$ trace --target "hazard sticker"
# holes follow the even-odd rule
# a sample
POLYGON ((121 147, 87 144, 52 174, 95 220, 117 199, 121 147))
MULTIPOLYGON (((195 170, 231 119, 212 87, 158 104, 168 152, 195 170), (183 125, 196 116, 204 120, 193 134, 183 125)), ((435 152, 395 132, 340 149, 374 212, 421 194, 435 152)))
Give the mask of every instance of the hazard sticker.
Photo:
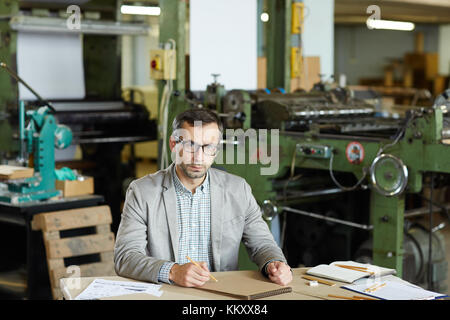
POLYGON ((351 142, 347 145, 346 152, 346 156, 348 161, 352 164, 360 164, 364 159, 365 154, 364 149, 364 147, 359 142, 353 141, 355 142, 351 142))

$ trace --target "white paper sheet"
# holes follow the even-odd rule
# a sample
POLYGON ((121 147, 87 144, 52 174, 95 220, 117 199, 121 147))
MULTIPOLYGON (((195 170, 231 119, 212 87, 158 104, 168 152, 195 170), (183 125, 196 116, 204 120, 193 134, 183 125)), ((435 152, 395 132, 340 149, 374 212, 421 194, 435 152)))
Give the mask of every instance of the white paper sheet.
POLYGON ((224 85, 226 90, 237 89, 248 89, 253 90, 257 88, 257 0, 190 0, 190 49, 190 90, 206 90, 207 85, 213 82, 212 73, 221 74, 217 81, 224 85))
MULTIPOLYGON (((17 63, 18 75, 26 82, 41 96, 45 99, 83 99, 85 96, 85 86, 83 60, 83 48, 81 35, 71 34, 61 34, 30 32, 18 32, 17 45, 17 63)), ((21 84, 19 86, 19 98, 22 100, 38 100, 26 87, 21 84)))
POLYGON ((115 296, 119 296, 123 295, 139 293, 145 293, 159 297, 162 295, 163 291, 160 291, 161 285, 159 285, 148 283, 134 282, 118 281, 99 279, 95 279, 84 291, 75 298, 75 300, 93 300, 115 296))

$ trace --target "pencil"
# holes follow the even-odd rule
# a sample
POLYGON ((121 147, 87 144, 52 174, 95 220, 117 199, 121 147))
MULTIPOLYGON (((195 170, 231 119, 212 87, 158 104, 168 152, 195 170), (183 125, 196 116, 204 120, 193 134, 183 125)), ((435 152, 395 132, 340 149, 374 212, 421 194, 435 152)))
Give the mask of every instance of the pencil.
POLYGON ((360 296, 353 296, 353 298, 355 298, 359 300, 376 300, 378 299, 371 298, 360 296))
POLYGON ((320 283, 325 284, 331 286, 337 285, 335 283, 324 280, 310 276, 306 275, 302 275, 302 278, 309 280, 316 281, 320 283))
POLYGON ((367 268, 366 267, 362 267, 356 266, 346 265, 336 264, 336 266, 346 268, 356 269, 367 270, 367 268))
MULTIPOLYGON (((199 264, 194 261, 188 256, 185 257, 192 263, 197 266, 197 267, 202 268, 199 264)), ((219 281, 211 274, 209 275, 211 279, 217 282, 219 281)))
POLYGON ((382 284, 376 287, 371 289, 369 292, 373 292, 385 286, 387 284, 385 283, 382 284))
POLYGON ((371 286, 365 289, 364 292, 371 292, 372 290, 373 289, 378 286, 378 283, 376 283, 371 286))
POLYGON ((367 268, 361 267, 352 266, 344 265, 335 265, 339 267, 348 269, 362 272, 368 273, 373 276, 374 272, 368 271, 367 268))

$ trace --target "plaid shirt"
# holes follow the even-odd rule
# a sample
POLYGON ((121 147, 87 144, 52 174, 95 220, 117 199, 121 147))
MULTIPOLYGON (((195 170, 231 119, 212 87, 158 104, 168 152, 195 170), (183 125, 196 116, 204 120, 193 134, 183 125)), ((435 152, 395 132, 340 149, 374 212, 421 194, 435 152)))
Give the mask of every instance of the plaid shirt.
MULTIPOLYGON (((209 271, 213 263, 212 257, 211 236, 210 232, 211 210, 209 176, 208 171, 206 177, 203 183, 195 189, 194 195, 190 190, 186 189, 179 179, 174 165, 172 175, 176 193, 177 209, 177 216, 179 239, 178 259, 176 263, 180 264, 184 264, 190 261, 185 257, 188 256, 195 261, 202 261, 207 263, 209 271)), ((169 279, 169 272, 175 262, 164 263, 159 272, 159 282, 172 283, 169 279)))

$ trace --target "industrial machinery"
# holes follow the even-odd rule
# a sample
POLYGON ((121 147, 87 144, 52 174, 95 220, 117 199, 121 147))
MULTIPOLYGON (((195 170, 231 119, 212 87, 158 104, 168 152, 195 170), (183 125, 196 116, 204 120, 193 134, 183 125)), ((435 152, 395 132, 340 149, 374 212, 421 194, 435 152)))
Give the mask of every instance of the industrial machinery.
MULTIPOLYGON (((427 282, 427 287, 441 290, 447 272, 444 243, 440 235, 441 224, 417 225, 415 220, 433 211, 447 212, 448 206, 438 203, 425 191, 449 185, 450 161, 448 93, 436 100, 435 107, 411 107, 406 114, 385 114, 375 94, 317 83, 312 91, 290 93, 295 75, 295 36, 292 26, 295 14, 291 1, 269 1, 265 10, 270 16, 269 23, 259 27, 264 35, 264 55, 266 59, 267 89, 254 91, 236 90, 227 91, 217 78, 203 92, 190 92, 187 74, 196 72, 185 67, 186 1, 159 1, 162 12, 171 13, 160 20, 160 43, 166 43, 171 38, 177 43, 176 60, 176 78, 165 123, 170 123, 177 114, 189 108, 209 108, 217 112, 224 124, 223 150, 217 157, 214 166, 245 178, 271 227, 272 231, 292 266, 308 266, 340 260, 356 260, 396 269, 398 275, 413 283, 427 282), (239 161, 241 154, 245 154, 245 161, 239 161)), ((255 268, 241 246, 240 269, 255 268)), ((159 138, 166 144, 171 132, 167 132, 159 138)))
MULTIPOLYGON (((55 182, 56 178, 54 152, 55 148, 62 149, 67 147, 71 144, 72 136, 72 132, 67 126, 57 124, 55 119, 47 105, 36 110, 27 111, 29 122, 26 128, 23 127, 23 121, 20 121, 21 152, 20 159, 25 160, 24 156, 30 154, 33 156, 34 168, 34 172, 33 176, 28 178, 8 181, 6 184, 7 189, 0 193, 0 201, 12 203, 18 203, 30 201, 45 200, 55 197, 61 196, 61 191, 55 189, 55 182)), ((24 105, 21 101, 20 114, 21 119, 24 118, 24 105)))
MULTIPOLYGON (((428 194, 423 194, 423 188, 436 179, 449 185, 450 161, 450 147, 448 122, 450 105, 445 93, 436 102, 435 107, 412 107, 404 117, 384 115, 376 106, 354 96, 359 94, 344 88, 335 88, 285 94, 262 91, 221 90, 192 93, 185 107, 204 107, 214 109, 223 120, 225 129, 222 152, 214 166, 245 178, 252 188, 253 194, 262 208, 267 221, 272 223, 272 230, 278 238, 290 264, 308 266, 340 260, 358 260, 396 269, 398 275, 415 283, 426 282, 435 289, 444 289, 447 272, 447 262, 445 256, 445 244, 438 230, 444 226, 428 228, 414 222, 417 210, 428 215, 428 194), (245 152, 245 164, 237 161, 241 151, 245 152), (256 133, 257 148, 252 147, 251 137, 256 133), (281 224, 279 233, 273 223, 281 224), (424 200, 426 207, 419 209, 424 200)), ((433 202, 432 212, 438 210, 447 213, 445 205, 433 202)), ((241 256, 241 268, 250 267, 245 252, 241 256)))
MULTIPOLYGON (((83 171, 84 175, 93 176, 95 180, 95 193, 103 196, 111 208, 113 217, 112 229, 116 231, 120 220, 120 208, 124 195, 124 182, 135 177, 135 165, 132 158, 127 164, 122 161, 121 151, 127 143, 156 140, 156 122, 150 119, 149 112, 144 105, 138 104, 132 99, 126 101, 122 98, 121 63, 121 36, 148 35, 149 26, 140 23, 122 22, 120 14, 120 1, 112 0, 79 0, 69 1, 23 0, 6 0, 0 2, 0 59, 52 103, 55 121, 70 128, 73 135, 71 151, 75 153, 75 144, 81 150, 82 160, 56 163, 57 167, 66 166, 83 171), (43 67, 42 62, 48 63, 43 67)), ((28 111, 42 106, 41 102, 3 72, 0 76, 0 157, 3 164, 15 158, 20 149, 18 114, 18 100, 24 100, 28 111)))

